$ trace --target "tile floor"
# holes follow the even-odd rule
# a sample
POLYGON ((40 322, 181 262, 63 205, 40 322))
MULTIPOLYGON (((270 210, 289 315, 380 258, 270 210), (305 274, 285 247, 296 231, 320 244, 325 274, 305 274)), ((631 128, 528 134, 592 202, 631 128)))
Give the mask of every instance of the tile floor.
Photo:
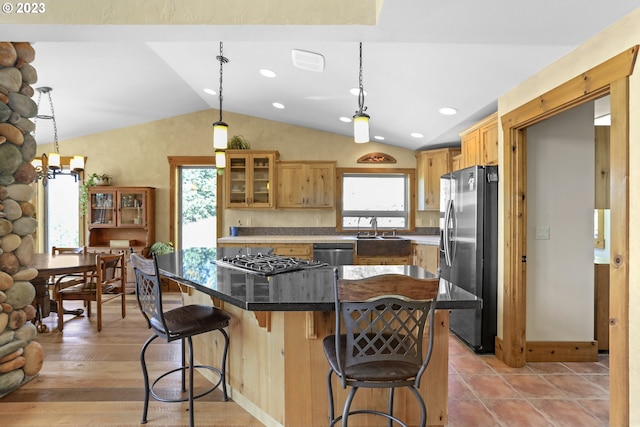
POLYGON ((449 381, 449 427, 573 427, 608 426, 609 408, 609 354, 601 354, 597 363, 528 363, 522 368, 510 368, 493 355, 477 355, 451 334, 450 340, 449 381))

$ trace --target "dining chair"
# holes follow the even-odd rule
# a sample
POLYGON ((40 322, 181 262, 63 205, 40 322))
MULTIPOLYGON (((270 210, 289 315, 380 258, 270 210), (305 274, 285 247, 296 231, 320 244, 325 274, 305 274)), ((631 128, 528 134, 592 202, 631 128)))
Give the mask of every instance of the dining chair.
MULTIPOLYGON (((51 250, 51 254, 57 256, 57 255, 74 254, 87 254, 87 246, 77 247, 62 247, 52 246, 51 250)), ((76 273, 64 275, 64 281, 70 286, 74 284, 82 283, 87 281, 87 273, 76 273)), ((49 283, 50 285, 54 285, 57 279, 55 276, 50 278, 49 283)))
POLYGON ((59 279, 55 282, 54 293, 58 308, 58 329, 62 332, 64 320, 63 300, 80 300, 86 303, 88 320, 91 316, 91 302, 96 302, 97 331, 102 331, 102 304, 117 298, 121 298, 121 314, 124 319, 126 315, 126 307, 124 265, 124 253, 114 254, 100 253, 96 255, 96 276, 90 276, 88 281, 68 286, 65 282, 59 279))
POLYGON ((323 348, 330 367, 327 375, 330 427, 342 420, 342 426, 346 427, 349 416, 359 414, 373 414, 387 418, 390 426, 395 422, 406 427, 405 423, 393 415, 395 388, 407 387, 415 397, 421 410, 421 427, 426 425, 427 413, 426 406, 419 390, 421 378, 427 367, 433 350, 434 334, 434 317, 439 279, 423 279, 397 274, 386 274, 360 279, 339 279, 337 268, 334 275, 335 315, 335 333, 323 339, 323 348), (386 412, 370 408, 351 410, 351 404, 359 388, 389 388, 388 408, 386 412), (332 378, 335 373, 343 389, 350 387, 341 416, 335 417, 332 378), (423 348, 423 341, 426 337, 426 349, 423 348))
POLYGON ((228 400, 226 385, 226 362, 229 343, 228 333, 223 329, 229 326, 230 316, 222 310, 213 306, 194 304, 186 305, 166 311, 163 310, 162 295, 159 272, 155 255, 150 259, 145 258, 133 252, 130 256, 136 279, 136 294, 140 308, 153 334, 142 346, 140 354, 140 359, 145 385, 145 397, 141 424, 147 423, 149 400, 150 396, 161 402, 183 402, 188 401, 189 407, 190 426, 194 427, 194 400, 210 393, 221 385, 224 401, 228 400), (181 340, 181 366, 161 374, 150 386, 145 354, 148 347, 159 336, 168 343, 177 340, 181 340), (218 330, 224 338, 224 345, 220 370, 214 366, 194 365, 192 336, 218 330), (181 392, 188 392, 187 397, 173 399, 160 396, 153 390, 157 383, 164 378, 175 372, 181 372, 181 392), (194 396, 194 369, 207 369, 217 374, 219 380, 206 390, 194 396), (186 354, 187 346, 189 355, 188 365, 186 359, 186 354), (185 376, 188 371, 188 391, 185 376))

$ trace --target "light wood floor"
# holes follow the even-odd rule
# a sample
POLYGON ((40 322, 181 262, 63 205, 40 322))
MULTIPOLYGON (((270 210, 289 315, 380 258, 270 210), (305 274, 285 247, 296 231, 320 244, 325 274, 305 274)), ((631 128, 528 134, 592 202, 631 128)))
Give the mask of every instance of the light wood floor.
MULTIPOLYGON (((64 332, 57 332, 57 315, 52 313, 45 321, 50 330, 37 338, 44 348, 45 358, 43 369, 33 380, 0 400, 0 425, 25 427, 52 426, 140 426, 144 393, 139 357, 140 347, 150 335, 133 295, 127 295, 127 317, 122 319, 119 312, 119 299, 104 305, 102 332, 96 332, 95 306, 90 321, 85 317, 65 316, 64 332)), ((264 426, 232 401, 222 402, 221 392, 215 391, 195 402, 195 420, 197 426, 226 426, 260 427, 264 426)), ((188 426, 188 403, 162 403, 151 399, 147 426, 188 426)), ((151 376, 177 366, 173 361, 180 361, 179 342, 168 344, 158 338, 146 353, 151 376)), ((180 304, 179 294, 167 294, 167 303, 180 304)), ((81 307, 82 302, 65 302, 65 308, 81 307)), ((163 382, 158 390, 168 389, 168 382, 163 382)), ((206 381, 201 377, 197 384, 206 385, 206 381)), ((176 374, 174 383, 178 383, 180 374, 176 374)))

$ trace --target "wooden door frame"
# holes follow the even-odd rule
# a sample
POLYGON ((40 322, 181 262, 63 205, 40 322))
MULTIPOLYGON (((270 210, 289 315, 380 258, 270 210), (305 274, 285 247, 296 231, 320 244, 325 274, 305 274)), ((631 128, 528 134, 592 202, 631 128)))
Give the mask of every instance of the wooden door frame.
POLYGON ((610 94, 612 115, 610 148, 611 208, 610 332, 610 425, 627 426, 629 422, 629 276, 628 271, 629 231, 629 86, 628 77, 632 74, 638 49, 636 45, 544 94, 503 115, 501 119, 504 134, 503 159, 501 174, 504 185, 504 223, 503 330, 502 338, 496 337, 496 355, 510 367, 523 367, 526 362, 526 216, 526 128, 571 108, 610 94))
MULTIPOLYGON (((170 240, 174 243, 176 249, 179 249, 179 242, 177 217, 178 213, 178 204, 177 200, 178 194, 178 169, 182 166, 215 166, 215 156, 168 156, 170 168, 169 178, 170 182, 169 189, 170 194, 169 207, 170 216, 169 231, 170 240)), ((217 173, 216 178, 216 199, 217 203, 216 210, 216 215, 218 219, 216 222, 216 236, 220 236, 222 213, 220 199, 221 195, 222 175, 217 173)))

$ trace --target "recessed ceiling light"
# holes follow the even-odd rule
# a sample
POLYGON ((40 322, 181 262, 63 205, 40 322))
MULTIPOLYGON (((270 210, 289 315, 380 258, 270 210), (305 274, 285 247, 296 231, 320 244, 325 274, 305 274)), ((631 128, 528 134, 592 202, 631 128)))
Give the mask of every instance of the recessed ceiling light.
POLYGON ((212 95, 217 95, 217 92, 214 90, 209 88, 205 88, 204 91, 206 93, 212 95))
POLYGON ((444 107, 439 109, 439 112, 444 115, 454 115, 458 113, 458 110, 454 108, 450 107, 444 107))
MULTIPOLYGON (((349 91, 352 95, 357 96, 359 96, 359 88, 351 88, 349 91)), ((366 90, 363 90, 364 95, 366 96, 368 94, 366 90)))
POLYGON ((385 139, 383 136, 376 135, 375 137, 374 135, 374 139, 379 140, 381 141, 385 139))
POLYGON ((352 120, 351 118, 344 116, 343 116, 339 118, 339 120, 346 123, 350 123, 352 120))
POLYGON ((260 69, 260 74, 268 78, 274 78, 276 77, 276 73, 274 71, 267 69, 260 69))
POLYGON ((424 136, 423 134, 416 132, 412 132, 411 135, 412 137, 417 138, 423 138, 424 136))
POLYGON ((286 107, 282 104, 277 102, 273 102, 275 103, 272 103, 272 106, 278 109, 283 109, 286 107))
POLYGON ((323 72, 324 68, 324 57, 320 54, 296 49, 292 49, 291 54, 293 64, 298 68, 309 71, 319 72, 323 72))

